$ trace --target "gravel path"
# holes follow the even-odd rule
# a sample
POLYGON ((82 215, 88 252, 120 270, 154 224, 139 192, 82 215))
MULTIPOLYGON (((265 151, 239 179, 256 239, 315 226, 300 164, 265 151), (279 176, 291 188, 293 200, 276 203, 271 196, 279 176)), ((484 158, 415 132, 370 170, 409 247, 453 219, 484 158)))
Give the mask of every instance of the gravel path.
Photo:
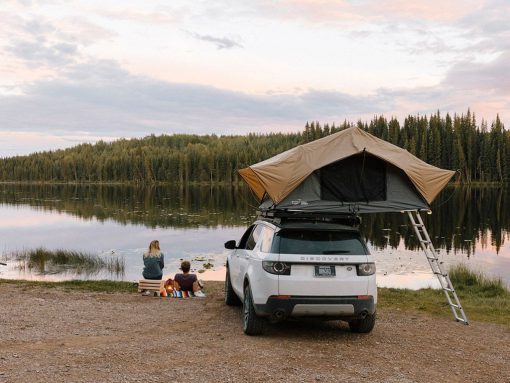
POLYGON ((134 294, 106 294, 43 288, 31 289, 3 283, 0 288, 0 382, 161 382, 165 381, 192 382, 266 382, 270 381, 299 382, 510 382, 510 327, 480 323, 464 326, 449 320, 427 315, 380 311, 375 330, 369 335, 351 334, 346 326, 338 322, 298 321, 269 326, 264 336, 249 337, 242 334, 240 308, 225 307, 220 293, 210 293, 206 299, 193 298, 185 300, 145 297, 134 294))

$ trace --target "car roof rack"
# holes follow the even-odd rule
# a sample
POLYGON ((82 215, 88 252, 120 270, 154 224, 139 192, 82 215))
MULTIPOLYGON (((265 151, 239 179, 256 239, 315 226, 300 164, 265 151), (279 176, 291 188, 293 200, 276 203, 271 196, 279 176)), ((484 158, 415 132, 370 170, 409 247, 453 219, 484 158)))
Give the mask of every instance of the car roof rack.
POLYGON ((306 211, 295 209, 262 209, 257 211, 257 215, 258 219, 264 220, 280 224, 290 222, 322 222, 340 224, 358 228, 361 223, 361 217, 355 213, 339 212, 327 212, 323 211, 317 212, 306 211))

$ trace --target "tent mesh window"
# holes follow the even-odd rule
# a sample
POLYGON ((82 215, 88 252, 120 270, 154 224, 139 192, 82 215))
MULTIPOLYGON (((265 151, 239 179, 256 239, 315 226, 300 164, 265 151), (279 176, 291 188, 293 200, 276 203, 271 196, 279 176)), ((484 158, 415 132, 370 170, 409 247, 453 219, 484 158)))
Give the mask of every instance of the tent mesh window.
POLYGON ((386 200, 386 167, 384 162, 378 158, 364 152, 360 154, 354 155, 328 165, 320 169, 321 194, 323 200, 346 202, 358 202, 381 201, 386 200))

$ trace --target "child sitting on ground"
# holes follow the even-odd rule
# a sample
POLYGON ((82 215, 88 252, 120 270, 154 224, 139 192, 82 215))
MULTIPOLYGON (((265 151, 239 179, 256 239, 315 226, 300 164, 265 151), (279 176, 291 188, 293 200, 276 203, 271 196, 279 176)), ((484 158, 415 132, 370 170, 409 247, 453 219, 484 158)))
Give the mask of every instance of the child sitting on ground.
POLYGON ((189 261, 183 261, 180 268, 182 271, 182 273, 177 273, 174 278, 173 285, 173 289, 178 290, 187 291, 191 291, 195 296, 199 297, 203 297, 205 296, 201 290, 201 284, 198 280, 196 274, 190 273, 190 268, 191 266, 189 261))

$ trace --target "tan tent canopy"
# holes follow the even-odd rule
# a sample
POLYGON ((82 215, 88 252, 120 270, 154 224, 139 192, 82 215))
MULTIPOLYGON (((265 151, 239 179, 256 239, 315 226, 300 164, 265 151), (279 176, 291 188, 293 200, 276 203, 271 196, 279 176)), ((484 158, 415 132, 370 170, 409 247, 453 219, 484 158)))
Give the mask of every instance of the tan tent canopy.
POLYGON ((334 200, 342 205, 348 202, 352 205, 356 200, 352 193, 360 193, 360 198, 355 204, 377 206, 377 211, 394 211, 408 208, 427 208, 456 172, 438 168, 424 162, 407 151, 385 141, 377 138, 361 129, 353 127, 303 145, 298 146, 264 161, 240 170, 240 174, 261 202, 269 197, 273 206, 293 202, 288 200, 289 196, 310 202, 321 200, 334 200))

